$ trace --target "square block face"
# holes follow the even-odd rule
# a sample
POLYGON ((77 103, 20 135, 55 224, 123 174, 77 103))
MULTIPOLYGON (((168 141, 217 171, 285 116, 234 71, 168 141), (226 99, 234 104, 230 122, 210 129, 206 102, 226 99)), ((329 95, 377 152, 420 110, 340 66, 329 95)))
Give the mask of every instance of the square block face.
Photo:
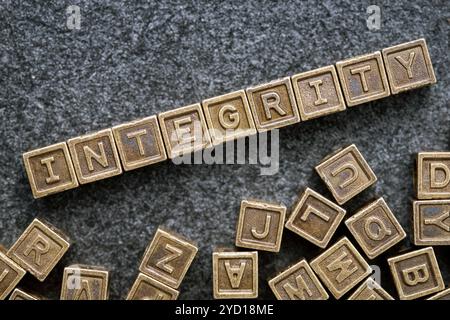
POLYGON ((414 243, 417 245, 450 245, 450 200, 424 200, 420 201, 414 201, 413 207, 414 215, 414 243))
POLYGON ((64 270, 60 300, 108 300, 108 286, 109 272, 100 267, 79 266, 75 265, 74 266, 66 267, 64 270))
POLYGON ((400 299, 405 300, 415 299, 440 291, 444 289, 444 284, 434 252, 432 247, 429 247, 388 259, 389 264, 400 299))
POLYGON ((354 215, 345 221, 348 228, 357 241, 360 246, 368 257, 372 259, 378 256, 405 238, 406 234, 392 212, 387 205, 383 198, 380 198, 361 209, 354 215))
POLYGON ((23 277, 26 272, 22 268, 9 258, 3 253, 0 253, 0 300, 5 299, 11 292, 23 277))
POLYGON ((22 290, 16 288, 11 294, 9 298, 9 300, 40 300, 39 298, 33 295, 29 294, 22 290))
POLYGON ((143 273, 173 288, 178 288, 193 260, 198 250, 196 246, 178 236, 159 228, 156 233, 151 243, 145 253, 139 269, 143 273))
POLYGON ((337 70, 340 78, 344 95, 348 106, 353 106, 386 97, 390 95, 389 85, 387 79, 383 62, 380 51, 373 53, 360 56, 342 61, 336 63, 337 70))
POLYGON ((130 291, 127 297, 127 300, 176 300, 180 292, 167 286, 162 283, 151 278, 141 273, 140 273, 137 278, 130 291))
POLYGON ((441 292, 440 292, 433 296, 427 299, 428 300, 450 300, 450 288, 445 290, 441 292))
POLYGON ((315 167, 316 171, 325 183, 333 195, 338 204, 342 205, 377 181, 376 177, 372 170, 355 145, 350 145, 350 146, 338 151, 324 159, 319 165, 315 167))
POLYGON ((34 198, 38 198, 77 187, 78 183, 70 155, 66 143, 64 142, 27 152, 23 154, 23 160, 34 198))
POLYGON ((241 247, 268 251, 275 252, 279 252, 281 243, 286 211, 286 207, 281 205, 270 204, 266 202, 242 200, 236 236, 236 246, 241 247))
POLYGON ((311 71, 298 74, 292 77, 292 81, 298 107, 300 112, 301 120, 303 121, 323 116, 340 111, 344 111, 346 107, 337 75, 335 67, 331 65, 311 71))
POLYGON ((284 271, 269 281, 269 285, 278 300, 327 300, 329 297, 322 285, 306 261, 307 260, 303 260, 284 271))
POLYGON ((282 127, 299 122, 300 118, 290 80, 288 77, 265 84, 253 87, 246 90, 252 112, 257 130, 260 132, 282 127))
POLYGON ((107 129, 94 133, 79 137, 73 138, 68 141, 69 150, 73 160, 76 173, 80 184, 84 184, 103 179, 121 174, 122 171, 116 147, 111 129, 107 129))
POLYGON ((294 232, 314 244, 324 249, 328 244, 332 236, 345 215, 346 211, 342 208, 327 199, 311 189, 307 188, 293 210, 291 215, 286 224, 286 228, 294 232))
POLYGON ((417 197, 420 199, 441 199, 450 198, 450 152, 419 152, 417 160, 417 197))
POLYGON ((44 281, 48 275, 52 270, 68 249, 70 245, 67 238, 51 225, 46 224, 35 218, 33 221, 10 249, 8 252, 8 256, 23 268, 28 271, 40 281, 44 281))
POLYGON ((112 129, 122 163, 123 168, 127 171, 159 162, 163 161, 167 159, 163 140, 156 115, 142 119, 119 125, 112 128, 112 129))
POLYGON ((201 150, 211 146, 211 139, 208 132, 204 115, 200 103, 161 113, 158 116, 166 148, 169 158, 173 158, 185 154, 201 150))
POLYGON ((215 300, 216 299, 249 298, 257 298, 258 294, 258 253, 256 252, 213 252, 213 292, 215 300))
POLYGON ((394 300, 392 296, 387 293, 380 285, 371 278, 368 278, 349 298, 348 300, 394 300))
POLYGON ((337 300, 350 290, 370 274, 372 270, 368 264, 358 252, 348 239, 344 237, 335 244, 313 260, 310 264, 312 268, 337 300))
POLYGON ((213 98, 204 100, 202 104, 209 130, 210 135, 212 139, 212 143, 216 145, 226 141, 230 141, 239 138, 254 134, 256 134, 256 129, 245 92, 246 91, 241 90, 213 98))
POLYGON ((390 85, 391 91, 394 94, 404 91, 413 89, 430 84, 437 83, 426 43, 424 39, 419 39, 417 40, 390 47, 382 50, 386 69, 390 85))

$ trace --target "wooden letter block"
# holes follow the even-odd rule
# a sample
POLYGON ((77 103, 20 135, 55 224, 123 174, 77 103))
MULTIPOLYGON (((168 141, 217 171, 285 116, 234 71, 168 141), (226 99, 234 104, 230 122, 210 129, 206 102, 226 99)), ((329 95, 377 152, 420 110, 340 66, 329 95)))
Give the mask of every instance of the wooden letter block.
POLYGON ((73 160, 76 173, 80 184, 84 184, 103 179, 121 174, 122 170, 120 163, 119 158, 111 129, 106 129, 98 132, 70 139, 68 141, 69 150, 73 160))
POLYGON ((299 122, 300 120, 299 112, 296 104, 292 86, 289 77, 288 77, 268 83, 253 87, 246 90, 250 105, 258 132, 261 132, 282 127, 299 122))
POLYGON ((419 152, 417 160, 417 195, 418 199, 450 199, 450 152, 419 152))
POLYGON ((314 244, 324 249, 328 244, 332 236, 345 215, 346 211, 321 195, 309 188, 307 188, 295 206, 286 224, 286 228, 294 232, 314 244))
POLYGON ((192 243, 182 238, 181 236, 170 233, 160 228, 159 227, 153 239, 145 253, 139 269, 143 273, 175 289, 179 287, 197 252, 198 248, 192 243))
POLYGON ((244 90, 240 90, 235 92, 204 100, 202 104, 209 130, 213 145, 216 145, 228 141, 254 134, 256 134, 256 129, 246 95, 244 90))
POLYGON ((450 199, 448 200, 430 200, 414 201, 413 205, 414 217, 414 241, 415 245, 450 245, 450 199))
POLYGON ((300 112, 301 120, 304 121, 337 112, 344 111, 346 107, 337 75, 335 67, 331 65, 307 72, 301 73, 293 76, 292 81, 298 107, 300 112))
POLYGON ((63 300, 107 300, 109 293, 108 286, 109 276, 109 272, 105 269, 101 267, 97 267, 81 265, 72 265, 64 269, 61 294, 60 299, 63 300))
POLYGON ((428 300, 450 300, 450 288, 449 288, 445 290, 440 292, 433 296, 427 299, 428 300))
POLYGON ((5 255, 4 253, 0 252, 0 300, 4 300, 13 290, 26 273, 21 267, 5 255))
POLYGON ((429 54, 425 39, 419 39, 414 41, 393 46, 382 50, 386 69, 392 94, 395 94, 427 85, 437 83, 429 54))
POLYGON ((68 249, 70 245, 69 240, 63 233, 51 225, 43 222, 35 218, 33 221, 10 249, 8 252, 8 256, 23 268, 34 276, 40 281, 44 281, 48 275, 59 261, 68 249))
POLYGON ((137 278, 132 287, 127 297, 127 300, 176 300, 180 292, 168 286, 141 273, 140 273, 137 278))
POLYGON ((78 185, 72 161, 66 143, 62 142, 46 147, 27 152, 23 154, 23 160, 31 188, 34 198, 38 198, 77 187, 78 185))
POLYGON ((368 278, 347 300, 394 300, 394 298, 390 295, 375 281, 371 278, 368 278))
POLYGON ((338 204, 342 205, 343 204, 373 184, 378 180, 372 170, 355 145, 353 144, 328 156, 317 166, 315 168, 317 172, 330 190, 338 204))
POLYGON ((278 300, 327 300, 329 296, 307 262, 306 260, 302 260, 281 273, 269 281, 269 285, 278 300))
POLYGON ((278 205, 257 201, 242 200, 236 236, 236 246, 241 247, 274 252, 279 252, 281 243, 286 211, 286 207, 282 205, 278 205))
POLYGON ((255 250, 254 252, 213 252, 213 294, 215 299, 249 298, 257 298, 258 294, 258 254, 255 250))
POLYGON ((16 288, 12 293, 9 298, 9 300, 41 300, 40 298, 34 295, 28 293, 20 289, 16 288))
POLYGON ((388 259, 389 264, 400 299, 405 300, 415 299, 440 291, 444 289, 444 284, 432 246, 427 248, 421 249, 388 259))
POLYGON ((348 239, 344 237, 313 260, 310 264, 312 268, 336 299, 338 299, 358 284, 372 272, 371 268, 348 239))
POLYGON ((379 198, 379 199, 362 208, 354 215, 348 219, 347 219, 345 223, 352 234, 355 238, 362 249, 369 258, 373 259, 393 246, 398 243, 406 237, 406 233, 403 229, 386 203, 383 198, 379 198))
POLYGON ((377 51, 377 52, 363 55, 338 62, 336 64, 337 69, 342 86, 343 92, 348 106, 350 107, 389 96, 390 92, 382 57, 381 52, 377 51))
POLYGON ((166 160, 167 156, 165 150, 164 144, 156 115, 116 126, 112 128, 112 129, 124 170, 128 171, 145 166, 166 160))

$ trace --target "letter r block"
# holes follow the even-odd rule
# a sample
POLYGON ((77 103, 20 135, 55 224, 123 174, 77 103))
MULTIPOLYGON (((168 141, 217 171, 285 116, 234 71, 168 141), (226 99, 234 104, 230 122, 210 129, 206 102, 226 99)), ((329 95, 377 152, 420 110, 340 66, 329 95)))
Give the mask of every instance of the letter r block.
POLYGON ((72 265, 64 269, 61 294, 60 299, 63 300, 107 300, 109 292, 108 288, 109 272, 105 269, 101 267, 97 267, 81 265, 72 265))
POLYGON ((446 199, 450 198, 450 152, 419 152, 417 158, 417 178, 416 182, 417 188, 417 195, 418 199, 446 199))
POLYGON ((0 300, 4 300, 13 290, 26 273, 21 267, 8 257, 2 252, 0 252, 0 300))

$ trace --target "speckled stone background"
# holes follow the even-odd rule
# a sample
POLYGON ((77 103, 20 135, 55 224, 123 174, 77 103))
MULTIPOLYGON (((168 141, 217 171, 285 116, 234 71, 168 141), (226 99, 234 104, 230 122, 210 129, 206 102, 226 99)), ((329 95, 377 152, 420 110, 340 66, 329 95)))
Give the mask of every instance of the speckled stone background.
MULTIPOLYGON (((257 198, 292 205, 303 187, 310 186, 330 198, 330 194, 312 168, 333 149, 353 143, 358 146, 378 177, 378 183, 346 205, 349 215, 374 197, 383 196, 407 232, 411 236, 414 156, 420 150, 450 150, 449 71, 449 1, 306 1, 236 1, 220 3, 216 1, 168 1, 112 3, 105 1, 4 1, 0 1, 0 191, 0 243, 10 247, 34 217, 40 216, 67 232, 75 243, 43 284, 28 275, 21 284, 51 298, 59 297, 63 267, 73 263, 102 265, 111 270, 111 299, 124 298, 136 277, 141 256, 159 224, 164 225, 198 242, 199 253, 181 286, 181 299, 208 299, 212 297, 211 253, 216 246, 233 246, 239 205, 243 198, 257 198), (359 106, 341 113, 283 128, 280 132, 280 170, 273 176, 260 176, 260 165, 176 165, 168 161, 42 199, 33 200, 21 159, 21 153, 92 131, 196 102, 209 97, 334 63, 339 60, 421 37, 426 37, 438 81, 435 85, 359 106), (66 25, 66 7, 75 3, 81 7, 81 30, 69 30, 66 25), (371 3, 381 6, 381 30, 368 31, 366 9, 371 3)), ((260 298, 272 299, 273 295, 267 285, 267 279, 303 257, 310 259, 321 251, 286 229, 280 254, 260 252, 259 272, 260 298)), ((392 295, 397 296, 385 260, 399 251, 398 247, 372 262, 382 268, 382 284, 392 295)), ((448 248, 435 248, 446 283, 450 283, 450 253, 448 248)), ((342 224, 331 242, 347 232, 342 224)), ((403 242, 405 249, 412 245, 409 239, 403 242)))

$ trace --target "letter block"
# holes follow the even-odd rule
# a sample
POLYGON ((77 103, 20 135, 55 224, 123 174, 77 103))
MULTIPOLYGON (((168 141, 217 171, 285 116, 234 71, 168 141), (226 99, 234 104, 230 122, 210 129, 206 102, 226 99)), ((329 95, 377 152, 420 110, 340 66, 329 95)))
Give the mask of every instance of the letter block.
POLYGON ((314 168, 325 183, 333 195, 338 204, 342 205, 349 200, 376 182, 377 178, 368 164, 354 144, 337 151, 324 159, 319 165, 314 168))
POLYGON ((250 298, 257 298, 258 294, 258 255, 257 251, 249 252, 224 252, 213 252, 213 295, 215 299, 250 298))
POLYGON ((365 281, 364 281, 360 287, 347 299, 349 300, 394 300, 394 298, 388 293, 375 281, 370 277, 365 281))
POLYGON ((423 200, 419 201, 414 201, 413 205, 414 219, 414 241, 415 245, 450 245, 450 200, 423 200))
POLYGON ((381 52, 377 51, 376 53, 366 54, 335 63, 341 83, 346 102, 349 107, 386 97, 390 95, 389 86, 382 58, 381 52))
POLYGON ((324 67, 292 76, 292 81, 298 107, 300 112, 301 120, 304 121, 337 112, 344 111, 346 107, 336 71, 334 65, 324 67))
POLYGON ((341 297, 364 279, 373 271, 364 259, 348 239, 344 237, 313 260, 310 264, 312 268, 337 300, 341 297))
POLYGON ((38 296, 30 294, 20 289, 16 288, 11 294, 9 298, 9 300, 41 300, 38 296))
POLYGON ((445 286, 439 268, 432 246, 426 248, 414 251, 388 259, 388 261, 393 277, 399 296, 401 300, 410 300, 415 299, 443 290, 445 286))
POLYGON ((246 95, 245 90, 240 90, 231 93, 204 100, 202 104, 213 145, 217 145, 221 143, 250 135, 256 134, 256 129, 246 95))
POLYGON ((6 256, 3 252, 0 252, 0 300, 4 300, 13 290, 26 273, 21 267, 12 260, 6 256))
POLYGON ((419 39, 413 41, 393 46, 382 50, 383 56, 392 94, 395 94, 427 85, 437 83, 429 54, 425 39, 419 39))
POLYGON ((34 276, 40 281, 44 281, 48 275, 66 252, 70 245, 68 237, 59 230, 50 224, 37 219, 34 219, 24 232, 9 250, 7 255, 23 268, 34 276))
POLYGON ((294 232, 314 244, 324 249, 328 244, 330 240, 346 213, 345 210, 311 189, 307 188, 295 206, 286 224, 286 228, 294 232))
POLYGON ((450 198, 450 152, 419 152, 417 159, 417 195, 418 199, 446 199, 450 198))
POLYGON ((406 237, 406 233, 403 229, 386 203, 383 198, 380 198, 375 201, 362 208, 354 215, 348 219, 347 219, 345 223, 352 234, 355 238, 362 249, 369 258, 373 259, 393 246, 398 243, 406 237))
POLYGON ((241 205, 236 236, 236 246, 241 247, 274 252, 279 252, 281 243, 286 211, 286 207, 282 205, 271 204, 259 201, 242 200, 241 205))
POLYGON ((69 150, 73 160, 76 173, 80 184, 85 184, 121 174, 122 170, 118 154, 111 129, 106 129, 94 133, 70 139, 68 141, 69 150))
POLYGON ((164 230, 162 228, 158 228, 154 237, 148 248, 146 250, 142 261, 139 270, 143 273, 175 289, 179 287, 196 254, 197 254, 198 248, 192 243, 178 235, 164 230))
POLYGON ((450 288, 447 289, 438 293, 427 299, 428 300, 450 300, 450 288))
POLYGON ((63 300, 108 300, 109 292, 108 286, 109 276, 109 272, 102 267, 79 265, 72 265, 64 269, 60 299, 63 300))
POLYGON ((259 132, 267 131, 273 129, 282 127, 299 122, 300 120, 299 112, 296 104, 292 86, 289 77, 288 77, 250 88, 246 90, 256 127, 259 132))
POLYGON ((27 152, 23 154, 23 160, 31 188, 34 198, 38 198, 63 191, 78 187, 78 182, 76 178, 72 161, 66 143, 62 142, 49 146, 27 152))
POLYGON ((163 140, 157 118, 156 116, 151 116, 146 118, 115 126, 112 129, 124 170, 128 171, 145 166, 166 160, 167 158, 163 140))
POLYGON ((179 293, 180 292, 156 280, 141 273, 140 272, 130 291, 127 297, 127 300, 176 300, 178 297, 179 293))
POLYGON ((269 281, 269 286, 278 300, 327 300, 329 296, 316 276, 309 265, 306 260, 302 260, 281 273, 269 281))

